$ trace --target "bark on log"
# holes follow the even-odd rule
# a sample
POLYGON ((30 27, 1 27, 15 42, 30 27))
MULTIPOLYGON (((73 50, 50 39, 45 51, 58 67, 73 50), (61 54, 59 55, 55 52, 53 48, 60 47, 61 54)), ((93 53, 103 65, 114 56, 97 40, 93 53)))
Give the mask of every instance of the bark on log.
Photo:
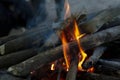
POLYGON ((93 56, 88 57, 90 58, 84 62, 83 67, 85 69, 87 69, 95 65, 96 63, 102 55, 106 49, 106 47, 102 46, 100 46, 96 48, 95 49, 92 55, 93 56))
MULTIPOLYGON (((49 50, 45 52, 41 53, 38 54, 40 55, 37 55, 19 64, 13 66, 9 68, 9 72, 13 73, 14 75, 23 76, 24 76, 30 73, 30 71, 42 66, 45 64, 46 64, 62 57, 63 56, 62 53, 62 46, 58 46, 60 47, 53 48, 53 49, 49 51, 49 50)), ((95 47, 107 42, 113 41, 114 40, 120 38, 120 26, 116 26, 118 27, 112 27, 114 28, 107 29, 103 31, 98 32, 94 34, 88 35, 84 37, 79 40, 81 45, 84 50, 87 50, 95 47)), ((77 42, 76 41, 72 41, 74 42, 71 42, 68 44, 70 48, 77 46, 77 42)))
POLYGON ((28 49, 26 50, 25 50, 13 53, 3 56, 0 56, 0 70, 2 68, 6 68, 19 63, 27 59, 36 55, 37 55, 37 49, 28 49))
POLYGON ((101 74, 91 73, 87 73, 84 75, 82 75, 83 79, 88 80, 120 80, 120 78, 112 76, 105 75, 101 74))
POLYGON ((79 60, 75 59, 71 62, 70 68, 67 74, 66 79, 67 80, 76 80, 77 72, 78 68, 77 70, 78 66, 78 61, 79 60))

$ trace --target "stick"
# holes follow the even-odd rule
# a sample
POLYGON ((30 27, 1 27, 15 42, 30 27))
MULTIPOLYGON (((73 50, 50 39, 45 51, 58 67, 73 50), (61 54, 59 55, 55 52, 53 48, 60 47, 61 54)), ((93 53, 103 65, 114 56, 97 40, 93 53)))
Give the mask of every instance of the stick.
POLYGON ((88 60, 87 59, 83 65, 83 68, 87 69, 95 65, 96 63, 102 55, 106 49, 106 47, 102 46, 97 47, 94 51, 92 56, 90 56, 88 60))
POLYGON ((0 56, 0 70, 2 68, 6 68, 19 63, 27 59, 36 55, 37 55, 37 49, 27 49, 29 50, 25 50, 13 53, 3 56, 0 56))
POLYGON ((77 71, 78 61, 79 60, 75 59, 71 62, 70 68, 67 74, 66 79, 67 80, 76 80, 77 71))
MULTIPOLYGON (((37 68, 42 66, 50 62, 54 62, 53 61, 58 59, 62 57, 63 57, 62 50, 62 46, 58 46, 60 47, 53 48, 52 50, 49 50, 45 52, 41 53, 41 52, 37 55, 19 64, 13 66, 8 69, 8 72, 9 70, 12 74, 20 76, 24 76, 29 74, 31 70, 37 69, 37 68)), ((85 50, 87 50, 95 47, 107 42, 113 41, 114 40, 120 38, 120 26, 119 26, 112 28, 102 31, 99 32, 94 34, 88 35, 84 37, 80 40, 79 39, 81 46, 82 44, 82 48, 85 50)), ((75 41, 73 42, 71 42, 67 45, 71 48, 77 46, 77 42, 75 41)))

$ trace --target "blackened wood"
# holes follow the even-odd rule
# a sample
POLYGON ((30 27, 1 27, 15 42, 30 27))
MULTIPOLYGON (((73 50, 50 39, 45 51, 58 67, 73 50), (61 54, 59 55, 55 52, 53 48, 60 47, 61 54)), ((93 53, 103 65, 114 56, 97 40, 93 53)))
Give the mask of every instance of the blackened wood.
POLYGON ((120 69, 120 62, 109 60, 100 59, 99 61, 100 63, 101 64, 105 66, 114 67, 112 68, 120 69))
POLYGON ((106 49, 106 47, 102 46, 100 46, 96 48, 95 49, 92 55, 93 56, 88 57, 90 58, 86 60, 83 65, 83 68, 87 69, 95 65, 96 63, 102 55, 106 49))
POLYGON ((0 68, 6 68, 13 65, 17 64, 27 59, 36 55, 37 55, 37 49, 28 49, 26 50, 20 51, 13 53, 3 56, 0 56, 0 68))
MULTIPOLYGON (((40 53, 37 55, 33 57, 32 58, 25 61, 19 64, 13 66, 9 68, 9 71, 15 75, 22 76, 28 75, 30 72, 30 71, 40 67, 50 62, 52 62, 57 59, 61 58, 63 56, 62 51, 62 46, 58 46, 60 47, 53 48, 53 49, 49 51, 49 50, 45 52, 41 53, 40 53)), ((84 37, 79 40, 81 45, 84 50, 87 50, 95 47, 107 42, 113 41, 114 40, 120 38, 120 26, 119 26, 112 28, 104 30, 105 31, 101 31, 94 34, 88 35, 84 37)), ((68 44, 70 48, 77 46, 77 42, 76 41, 72 41, 74 42, 71 42, 68 44)))
POLYGON ((73 61, 71 62, 69 70, 66 77, 66 80, 76 80, 77 73, 78 67, 78 60, 77 59, 73 59, 75 60, 71 60, 73 61))
POLYGON ((82 75, 83 79, 88 80, 120 80, 120 78, 118 77, 117 77, 106 75, 93 73, 85 73, 85 75, 82 75))

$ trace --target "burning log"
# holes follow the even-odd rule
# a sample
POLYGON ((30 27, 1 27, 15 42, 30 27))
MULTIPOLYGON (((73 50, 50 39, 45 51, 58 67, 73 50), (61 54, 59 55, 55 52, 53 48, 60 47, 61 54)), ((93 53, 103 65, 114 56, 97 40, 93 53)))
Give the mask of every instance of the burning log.
POLYGON ((99 63, 105 66, 114 67, 112 68, 120 69, 120 62, 115 61, 103 60, 105 59, 101 59, 100 58, 99 63))
POLYGON ((76 80, 77 71, 78 69, 77 70, 78 66, 78 60, 75 58, 71 63, 70 68, 67 74, 66 80, 76 80))
MULTIPOLYGON (((57 47, 51 50, 45 51, 47 52, 40 53, 37 55, 19 64, 13 66, 8 69, 8 71, 15 75, 20 76, 24 76, 29 74, 31 70, 37 69, 38 68, 50 62, 52 62, 57 59, 61 58, 63 56, 62 53, 62 46, 58 46, 60 47, 57 47), (33 65, 35 66, 32 66, 33 65)), ((115 40, 120 38, 120 26, 117 26, 115 27, 101 31, 94 34, 88 35, 82 38, 79 41, 83 49, 86 50, 93 48, 102 44, 105 43, 115 40)), ((77 42, 76 41, 72 41, 74 42, 71 42, 68 44, 70 48, 77 46, 77 42)))
POLYGON ((3 56, 0 56, 0 69, 3 68, 5 68, 19 63, 27 59, 36 55, 37 55, 37 49, 27 49, 29 50, 25 50, 13 53, 3 56))
POLYGON ((88 80, 120 80, 120 78, 118 77, 110 76, 101 74, 91 73, 84 73, 86 74, 82 75, 83 79, 88 80))
POLYGON ((102 46, 97 47, 94 51, 92 56, 90 56, 90 58, 88 60, 87 59, 83 65, 83 68, 87 69, 91 67, 96 64, 96 63, 102 55, 106 49, 106 47, 102 46))

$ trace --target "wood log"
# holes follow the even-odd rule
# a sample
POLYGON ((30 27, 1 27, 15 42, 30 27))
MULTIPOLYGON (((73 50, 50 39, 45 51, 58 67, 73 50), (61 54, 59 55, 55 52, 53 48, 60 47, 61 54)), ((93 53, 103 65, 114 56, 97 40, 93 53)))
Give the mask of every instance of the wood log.
MULTIPOLYGON (((52 62, 57 59, 61 58, 63 56, 62 51, 62 46, 57 46, 59 47, 54 48, 51 50, 45 51, 47 52, 43 52, 41 53, 40 51, 39 55, 37 55, 19 64, 13 66, 8 69, 8 71, 15 75, 20 76, 24 76, 29 74, 31 70, 37 69, 38 68, 50 62, 52 62)), ((98 32, 94 34, 88 35, 84 37, 79 40, 81 45, 84 50, 86 50, 96 47, 96 46, 100 46, 101 44, 109 42, 114 40, 120 38, 120 26, 116 26, 118 27, 112 27, 114 28, 107 29, 103 31, 98 32)), ((72 41, 74 42, 71 42, 67 45, 71 48, 77 46, 77 41, 72 41)))
POLYGON ((84 62, 83 67, 85 69, 87 69, 95 65, 96 63, 102 55, 106 49, 106 47, 102 46, 100 46, 96 48, 95 49, 92 55, 93 56, 88 57, 90 58, 84 62))
POLYGON ((110 22, 111 21, 120 14, 120 12, 117 10, 120 10, 120 9, 118 6, 117 8, 113 8, 107 9, 104 10, 99 12, 95 17, 90 20, 89 20, 85 23, 79 25, 82 27, 80 27, 83 32, 88 33, 92 33, 97 31, 106 23, 110 22))
POLYGON ((73 59, 70 65, 70 68, 67 74, 66 79, 67 80, 76 80, 77 73, 78 67, 78 59, 74 58, 74 61, 73 59))
POLYGON ((52 29, 48 28, 48 25, 46 28, 40 27, 42 28, 38 28, 38 31, 36 28, 34 31, 34 29, 31 31, 27 32, 24 34, 23 34, 16 39, 11 40, 13 38, 9 37, 7 39, 3 39, 3 42, 7 40, 7 42, 1 45, 0 48, 0 54, 4 55, 9 53, 14 52, 21 50, 30 48, 35 47, 41 46, 44 42, 45 39, 46 41, 47 37, 49 37, 52 32, 52 29), (10 39, 10 42, 9 40, 10 39))
POLYGON ((37 55, 37 49, 28 49, 26 50, 25 50, 13 53, 3 56, 0 56, 0 70, 2 68, 6 68, 19 63, 27 59, 36 55, 37 55))
POLYGON ((9 41, 20 37, 24 37, 24 36, 32 34, 36 32, 40 32, 42 34, 43 32, 43 34, 47 32, 50 28, 49 26, 43 23, 43 24, 40 25, 34 28, 30 29, 26 29, 26 31, 18 35, 10 35, 3 37, 0 38, 0 45, 1 45, 9 41))
POLYGON ((86 73, 82 75, 82 78, 86 80, 120 80, 120 78, 118 77, 110 76, 101 74, 91 73, 86 73))
POLYGON ((120 62, 114 61, 109 60, 99 59, 99 63, 102 65, 112 67, 118 69, 120 69, 120 62))
POLYGON ((39 55, 37 55, 25 61, 24 61, 21 63, 17 65, 13 66, 8 69, 8 71, 14 74, 15 75, 20 76, 24 76, 28 75, 31 71, 35 70, 45 65, 46 64, 47 64, 56 60, 57 59, 61 58, 63 54, 62 53, 62 46, 58 46, 60 47, 57 47, 51 50, 45 51, 47 52, 39 53, 39 55))

